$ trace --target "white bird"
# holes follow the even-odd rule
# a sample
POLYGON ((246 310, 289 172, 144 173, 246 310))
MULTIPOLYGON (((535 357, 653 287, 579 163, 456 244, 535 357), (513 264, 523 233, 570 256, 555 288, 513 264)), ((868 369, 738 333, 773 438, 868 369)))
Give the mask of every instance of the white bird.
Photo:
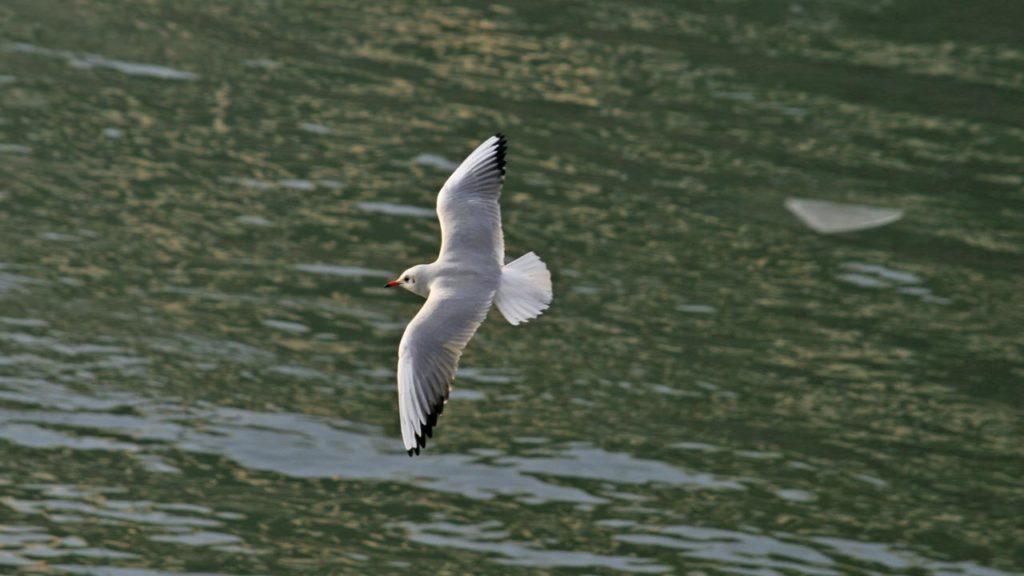
POLYGON ((397 377, 399 413, 404 446, 410 456, 420 453, 447 401, 461 353, 485 318, 493 302, 505 318, 514 325, 533 319, 547 309, 552 299, 550 273, 539 257, 530 252, 506 265, 499 200, 505 173, 506 138, 500 133, 487 139, 469 155, 447 180, 438 195, 437 212, 441 227, 441 249, 436 262, 411 267, 386 287, 399 286, 428 299, 407 327, 399 346, 397 377))

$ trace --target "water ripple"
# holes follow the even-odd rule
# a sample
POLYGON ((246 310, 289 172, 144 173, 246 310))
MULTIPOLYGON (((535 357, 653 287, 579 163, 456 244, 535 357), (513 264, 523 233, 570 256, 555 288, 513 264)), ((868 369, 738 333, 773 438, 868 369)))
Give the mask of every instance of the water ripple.
POLYGON ((97 67, 113 69, 128 75, 150 77, 169 80, 198 80, 199 74, 178 70, 168 67, 150 64, 110 59, 94 54, 57 50, 40 47, 26 43, 13 43, 4 47, 8 51, 66 59, 69 65, 75 68, 89 69, 97 67))
POLYGON ((509 540, 506 533, 496 529, 496 523, 487 523, 474 526, 462 526, 444 522, 424 524, 405 524, 409 540, 416 543, 432 546, 460 549, 499 555, 498 564, 539 568, 601 568, 630 573, 663 573, 671 571, 670 567, 658 564, 653 560, 576 551, 540 549, 525 543, 509 540))

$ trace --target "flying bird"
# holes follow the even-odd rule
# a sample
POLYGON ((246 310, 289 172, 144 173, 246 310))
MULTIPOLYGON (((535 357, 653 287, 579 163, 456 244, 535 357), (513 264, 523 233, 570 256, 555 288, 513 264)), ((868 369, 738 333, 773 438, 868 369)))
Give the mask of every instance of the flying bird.
POLYGON ((547 309, 553 298, 550 274, 542 260, 531 251, 506 265, 499 199, 504 181, 507 139, 500 133, 487 139, 468 156, 446 181, 438 196, 436 209, 441 226, 441 246, 439 256, 433 263, 412 266, 385 287, 401 287, 427 299, 419 312, 407 326, 399 346, 397 376, 399 415, 404 446, 410 456, 419 454, 433 430, 448 398, 462 352, 485 318, 493 303, 511 324, 517 325, 535 318, 547 309))

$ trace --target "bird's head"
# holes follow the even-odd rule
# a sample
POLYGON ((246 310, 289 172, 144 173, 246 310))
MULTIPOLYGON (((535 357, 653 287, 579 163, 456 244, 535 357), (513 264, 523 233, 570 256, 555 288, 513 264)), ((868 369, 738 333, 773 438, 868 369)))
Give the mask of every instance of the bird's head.
POLYGON ((395 280, 388 282, 384 287, 401 287, 416 294, 426 297, 429 290, 425 270, 425 265, 417 265, 406 270, 395 280))

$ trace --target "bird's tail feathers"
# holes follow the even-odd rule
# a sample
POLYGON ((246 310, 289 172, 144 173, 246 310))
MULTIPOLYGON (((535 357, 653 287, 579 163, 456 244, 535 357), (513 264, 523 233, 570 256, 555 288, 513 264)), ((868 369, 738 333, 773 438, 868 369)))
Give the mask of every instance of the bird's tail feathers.
POLYGON ((550 272, 542 260, 532 251, 503 266, 500 283, 495 298, 495 303, 502 315, 514 326, 537 317, 547 309, 553 298, 550 272))

